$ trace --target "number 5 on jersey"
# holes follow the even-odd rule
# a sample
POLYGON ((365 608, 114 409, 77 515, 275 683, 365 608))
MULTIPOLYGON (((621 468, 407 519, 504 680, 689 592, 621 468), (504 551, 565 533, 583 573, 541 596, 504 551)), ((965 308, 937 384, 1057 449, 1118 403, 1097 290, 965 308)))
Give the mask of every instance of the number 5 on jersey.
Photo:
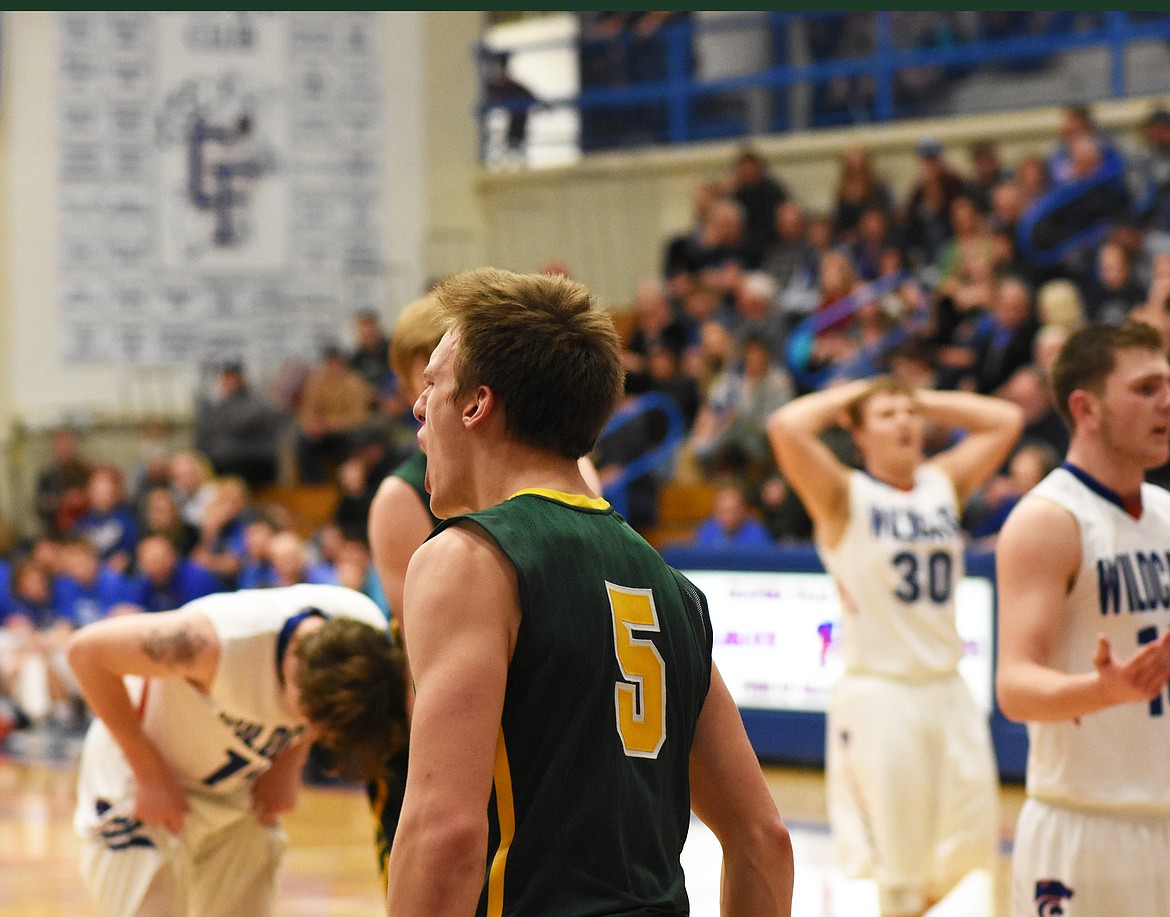
POLYGON ((658 650, 649 639, 636 637, 635 631, 660 632, 660 626, 651 590, 625 587, 605 582, 612 613, 615 653, 623 680, 615 682, 615 709, 617 730, 626 755, 633 757, 656 758, 664 742, 666 707, 666 680, 664 662, 658 650))

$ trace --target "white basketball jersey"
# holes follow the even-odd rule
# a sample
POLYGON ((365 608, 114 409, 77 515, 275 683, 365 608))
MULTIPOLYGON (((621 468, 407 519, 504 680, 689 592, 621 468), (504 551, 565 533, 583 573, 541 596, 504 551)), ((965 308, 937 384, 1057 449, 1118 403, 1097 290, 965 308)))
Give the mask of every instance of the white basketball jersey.
MULTIPOLYGON (((388 620, 375 603, 365 595, 338 585, 305 585, 214 594, 190 602, 183 608, 200 610, 209 617, 221 641, 220 661, 210 692, 204 693, 182 678, 125 679, 131 695, 140 708, 145 731, 193 799, 222 800, 219 804, 193 807, 192 814, 209 813, 212 822, 221 806, 226 820, 239 805, 247 806, 247 790, 255 776, 267 769, 275 755, 303 733, 306 723, 281 703, 278 646, 285 623, 307 609, 317 609, 327 617, 349 616, 384 630, 388 620)), ((116 816, 129 817, 133 809, 133 776, 119 746, 101 721, 95 719, 86 737, 81 764, 75 826, 83 834, 116 816)))
POLYGON ((943 471, 928 463, 917 469, 913 488, 907 492, 890 486, 859 470, 849 475, 849 522, 838 544, 831 550, 818 543, 819 556, 838 587, 842 606, 841 654, 846 671, 907 678, 928 678, 955 671, 963 652, 955 621, 955 588, 965 572, 964 546, 953 482, 943 471))
MULTIPOLYGON (((1092 672, 1098 633, 1106 635, 1117 658, 1125 659, 1170 627, 1170 493, 1153 485, 1142 485, 1142 518, 1134 519, 1105 492, 1099 493, 1068 470, 1059 467, 1033 489, 1028 499, 1043 498, 1068 509, 1078 522, 1082 551, 1081 568, 1065 603, 1065 614, 1052 651, 1051 666, 1066 672, 1092 672)), ((1028 723, 1029 749, 1026 783, 1030 795, 1055 803, 1085 807, 1170 813, 1170 694, 1165 689, 1153 702, 1130 703, 1089 714, 1076 722, 1028 723)))

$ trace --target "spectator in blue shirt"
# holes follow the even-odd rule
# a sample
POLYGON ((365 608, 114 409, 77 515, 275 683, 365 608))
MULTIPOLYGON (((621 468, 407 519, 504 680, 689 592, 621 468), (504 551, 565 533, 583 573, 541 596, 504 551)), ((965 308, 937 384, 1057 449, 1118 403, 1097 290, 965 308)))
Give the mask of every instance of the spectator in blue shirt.
POLYGON ((739 486, 727 485, 720 488, 714 496, 712 514, 698 526, 692 541, 694 546, 719 548, 734 547, 767 547, 774 543, 764 523, 751 515, 746 497, 739 486))
POLYGON ((64 643, 75 629, 75 623, 61 616, 52 602, 52 572, 39 561, 30 557, 19 562, 12 570, 11 611, 4 617, 0 631, 0 695, 9 697, 23 716, 34 722, 45 721, 50 717, 64 725, 72 724, 76 718, 77 691, 64 657, 64 643))
POLYGON ((119 470, 111 466, 97 466, 90 474, 86 486, 87 509, 76 523, 75 532, 84 536, 93 544, 101 561, 120 573, 127 571, 132 561, 138 537, 138 524, 134 513, 127 502, 123 477, 119 470))
POLYGON ((10 608, 3 622, 6 629, 16 626, 18 621, 38 631, 51 630, 61 617, 54 605, 52 591, 53 573, 35 558, 26 558, 15 565, 11 575, 10 608))
POLYGON ((79 628, 107 616, 130 600, 131 578, 101 563, 93 544, 79 535, 61 539, 59 554, 61 571, 53 583, 53 602, 60 616, 71 621, 79 628))
POLYGON ((203 514, 199 543, 192 550, 188 557, 217 576, 220 589, 227 590, 237 588, 237 580, 245 552, 244 533, 248 523, 257 515, 247 483, 240 477, 228 476, 215 480, 213 493, 203 514))
POLYGON ((245 529, 244 536, 245 551, 237 580, 237 589, 267 588, 275 581, 268 548, 272 539, 277 532, 277 528, 273 521, 266 516, 261 515, 249 522, 245 529))
POLYGON ((12 577, 12 563, 7 559, 0 559, 0 621, 2 621, 12 609, 12 593, 11 589, 12 577))
POLYGON ((143 610, 150 612, 173 610, 192 600, 221 590, 220 582, 212 573, 193 561, 181 558, 169 540, 164 535, 149 535, 139 543, 137 553, 138 575, 134 578, 129 591, 129 601, 143 610))

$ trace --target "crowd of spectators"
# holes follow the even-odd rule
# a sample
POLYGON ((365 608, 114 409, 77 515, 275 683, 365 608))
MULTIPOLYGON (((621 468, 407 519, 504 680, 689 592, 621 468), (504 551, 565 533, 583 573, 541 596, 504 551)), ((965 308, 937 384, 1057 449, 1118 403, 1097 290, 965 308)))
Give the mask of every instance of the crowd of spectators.
POLYGON ((84 432, 65 426, 51 432, 48 458, 37 471, 35 486, 36 529, 24 534, 6 533, 0 547, 0 745, 10 730, 32 724, 67 734, 85 724, 86 713, 63 657, 64 641, 74 629, 108 615, 168 610, 212 592, 289 585, 300 582, 345 584, 369 595, 385 609, 385 600, 372 566, 366 535, 369 505, 380 481, 415 448, 416 424, 389 367, 386 337, 376 313, 362 312, 354 316, 354 345, 348 352, 337 346, 325 348, 317 365, 305 366, 290 403, 251 385, 244 365, 232 359, 217 367, 208 386, 196 396, 192 442, 183 448, 168 447, 165 427, 146 423, 137 459, 127 466, 92 459, 87 450, 84 432), (311 533, 278 495, 280 482, 323 487, 331 515, 311 533), (293 466, 282 472, 284 442, 293 466))
MULTIPOLYGON (((977 143, 962 157, 930 137, 916 145, 917 173, 904 194, 896 194, 862 147, 842 151, 833 206, 819 213, 755 151, 744 147, 725 172, 695 185, 693 223, 661 242, 659 270, 636 285, 623 345, 630 423, 608 430, 593 456, 609 497, 648 535, 657 522, 659 489, 668 481, 702 482, 717 491, 714 514, 694 533, 698 544, 739 546, 808 541, 810 519, 772 461, 763 425, 771 413, 798 394, 845 380, 888 372, 923 387, 967 389, 1010 399, 1024 407, 1027 429, 1000 474, 968 503, 963 520, 973 550, 989 550, 1010 507, 1064 453, 1068 435, 1051 401, 1046 379, 1055 352, 1071 329, 1085 321, 1142 317, 1170 336, 1170 113, 1158 110, 1145 119, 1134 143, 1107 134, 1084 108, 1068 108, 1050 151, 1007 162, 993 143, 977 143), (1064 240, 1038 217, 1053 209, 1079 231, 1064 240), (625 474, 674 432, 661 463, 625 474), (1125 194, 1098 193, 1118 162, 1125 194), (665 408, 637 412, 639 401, 652 393, 665 408)), ((154 427, 145 430, 139 458, 127 468, 91 460, 77 431, 58 429, 36 483, 37 531, 0 544, 0 727, 29 721, 77 722, 80 705, 59 652, 68 631, 104 615, 173 608, 207 592, 308 582, 344 582, 386 605, 371 567, 366 532, 370 501, 382 478, 414 450, 416 425, 387 361, 387 337, 375 313, 355 315, 353 348, 328 347, 316 364, 261 390, 238 361, 224 362, 197 400, 192 447, 172 450, 154 427), (294 482, 328 488, 337 496, 331 519, 307 534, 283 505, 262 499, 291 457, 294 482)), ((839 427, 825 436, 842 460, 857 463, 849 433, 839 427)), ((951 430, 932 430, 930 448, 947 446, 951 430)), ((1170 481, 1170 469, 1159 469, 1152 479, 1170 481)))
MULTIPOLYGON (((917 172, 901 196, 876 169, 866 148, 844 149, 832 207, 816 212, 750 148, 744 148, 724 174, 701 181, 694 188, 694 223, 662 242, 660 273, 638 283, 626 348, 629 395, 659 392, 676 400, 686 431, 672 461, 635 481, 640 497, 629 504, 632 522, 650 530, 657 522, 655 496, 667 481, 698 481, 746 495, 749 513, 765 525, 773 541, 804 541, 810 536, 809 521, 770 460, 763 424, 776 407, 798 394, 853 378, 889 372, 922 387, 969 390, 1011 399, 1024 407, 1028 427, 1002 473, 970 503, 964 520, 973 550, 989 550, 1006 513, 1020 493, 1063 456, 1068 434, 1049 396, 1046 374, 1067 332, 1086 320, 1116 323, 1128 316, 1143 318, 1170 335, 1170 112, 1152 111, 1129 140, 1102 130, 1086 107, 1069 106, 1049 149, 1008 161, 991 141, 957 151, 928 136, 916 145, 917 172)), ((630 430, 610 433, 625 440, 620 451, 603 438, 602 455, 635 457, 658 445, 655 424, 631 425, 642 441, 632 443, 630 430)), ((844 460, 856 462, 848 433, 836 430, 829 444, 844 460)), ((621 462, 606 463, 610 487, 622 484, 621 462)), ((938 430, 931 447, 946 446, 951 431, 938 430)), ((1150 479, 1170 482, 1170 469, 1158 469, 1150 479)))

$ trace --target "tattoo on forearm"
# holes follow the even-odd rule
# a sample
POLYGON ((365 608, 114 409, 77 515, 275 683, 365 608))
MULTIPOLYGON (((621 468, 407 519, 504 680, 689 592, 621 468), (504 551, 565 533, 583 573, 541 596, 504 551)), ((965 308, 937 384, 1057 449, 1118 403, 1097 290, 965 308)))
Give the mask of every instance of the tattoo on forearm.
POLYGON ((154 661, 172 667, 187 664, 193 661, 206 646, 208 642, 206 638, 190 631, 189 625, 184 624, 170 629, 156 628, 143 641, 142 648, 148 657, 154 661))

